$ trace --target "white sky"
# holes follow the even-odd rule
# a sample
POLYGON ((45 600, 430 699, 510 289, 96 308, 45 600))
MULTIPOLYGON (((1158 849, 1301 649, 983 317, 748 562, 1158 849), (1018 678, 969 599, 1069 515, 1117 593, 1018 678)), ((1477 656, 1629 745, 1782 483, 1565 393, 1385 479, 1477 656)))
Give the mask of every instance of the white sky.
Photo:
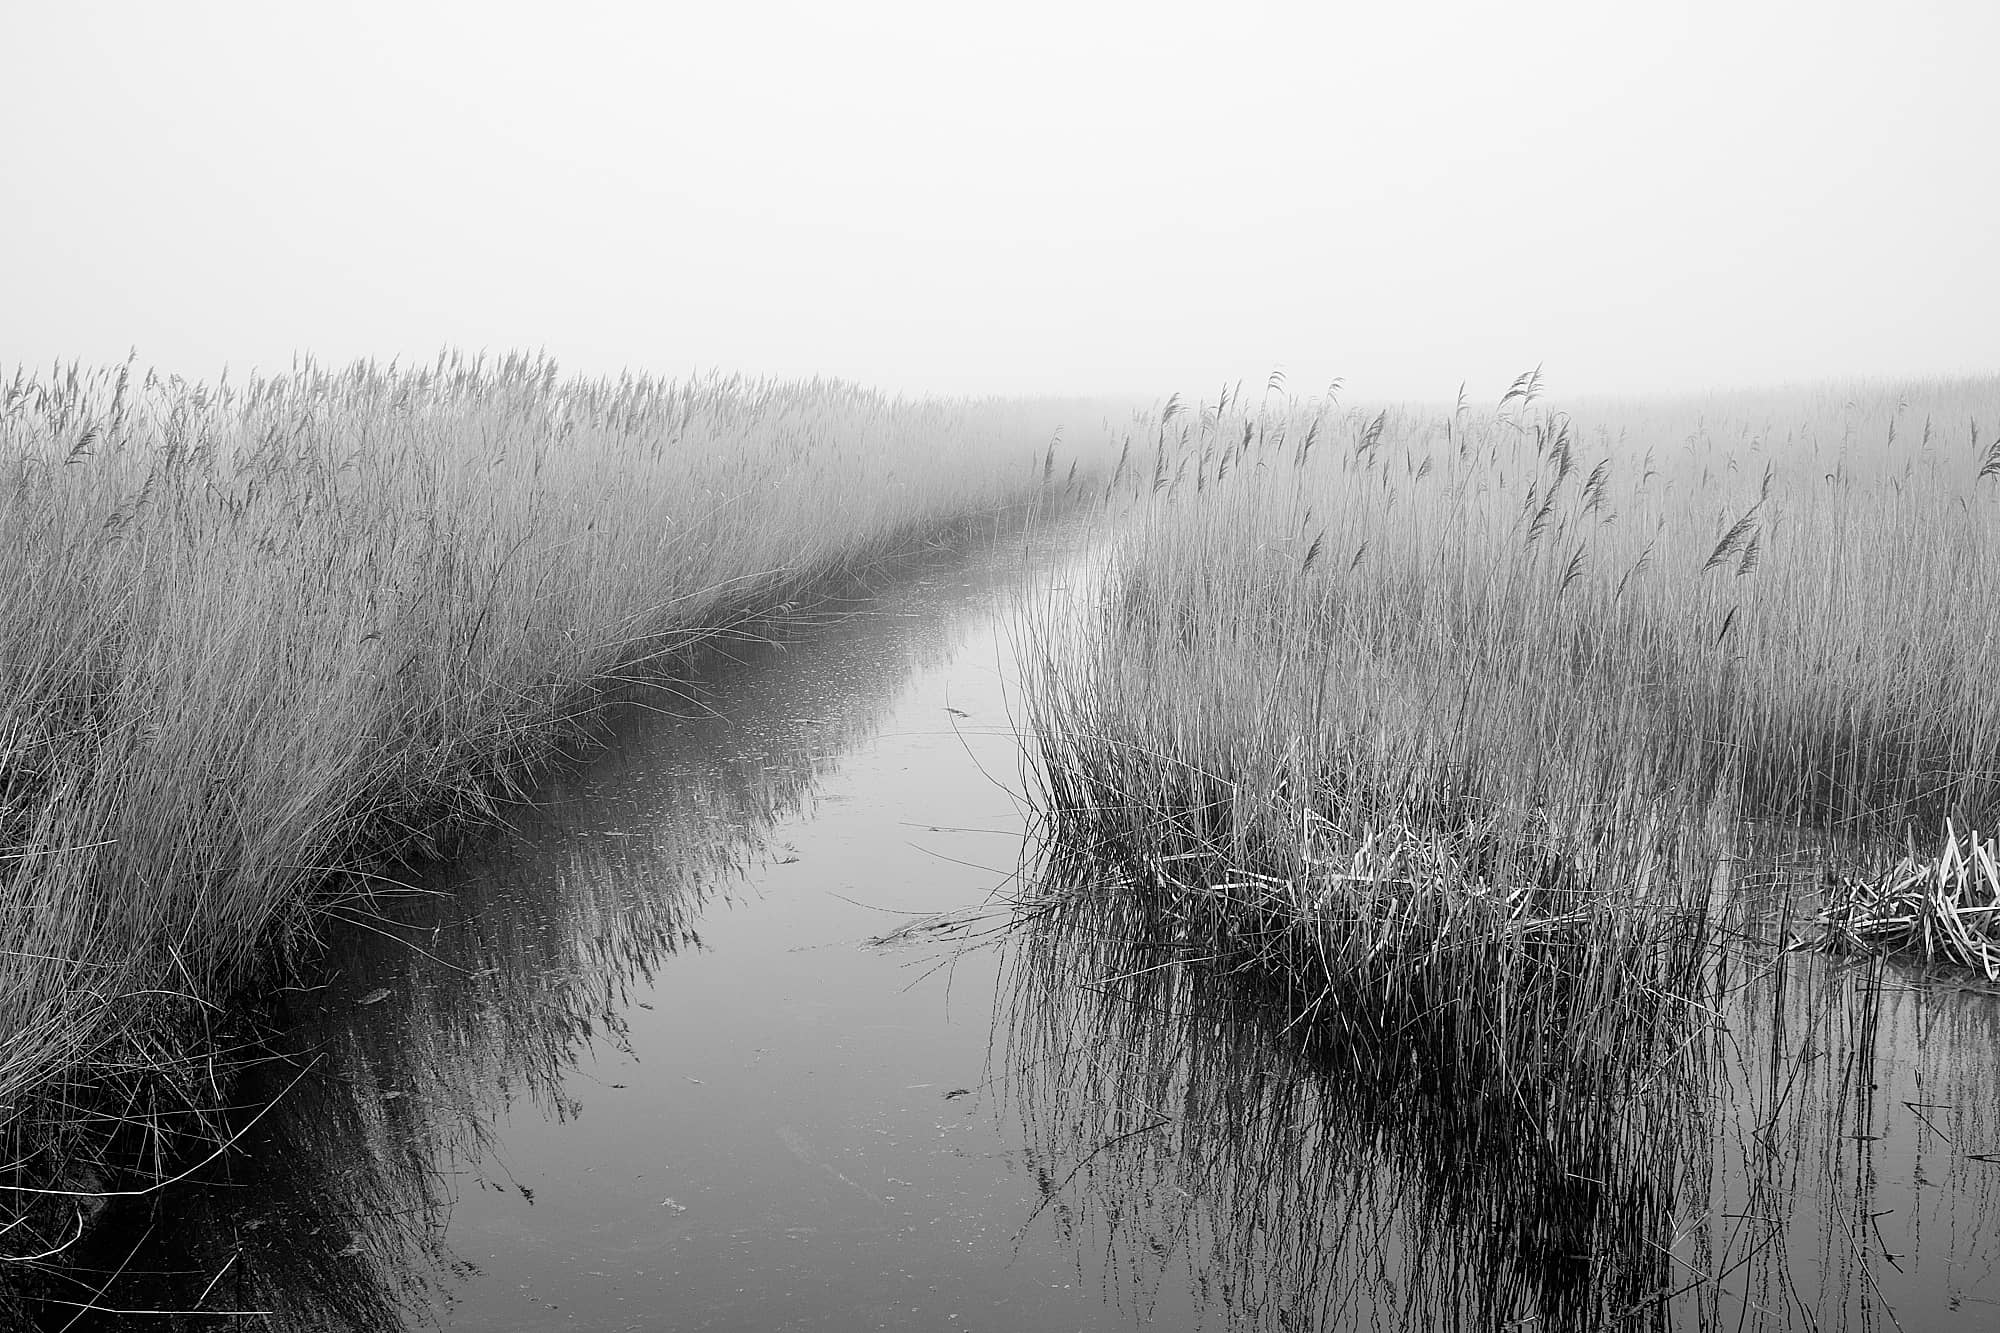
POLYGON ((582 4, 93 3, 7 0, 0 32, 0 366, 140 358, 185 373, 400 354, 544 347, 572 369, 832 374, 899 390, 1161 393, 1285 370, 1298 390, 1342 374, 1365 397, 1491 394, 1539 361, 1559 394, 1770 383, 1841 374, 2000 371, 2000 0, 1775 0, 1213 5, 1052 3, 582 4))

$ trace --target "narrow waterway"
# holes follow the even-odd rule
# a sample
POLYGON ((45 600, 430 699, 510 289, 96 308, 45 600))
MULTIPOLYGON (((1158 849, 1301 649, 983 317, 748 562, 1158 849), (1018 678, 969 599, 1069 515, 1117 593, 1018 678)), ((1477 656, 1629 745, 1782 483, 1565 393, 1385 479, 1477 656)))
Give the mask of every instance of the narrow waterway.
POLYGON ((1016 1121, 998 1113, 1000 1081, 988 1062, 1004 951, 975 937, 1003 925, 1023 849, 1022 757, 1014 721, 1012 625, 1018 597, 1069 578, 1079 559, 1017 544, 943 562, 781 645, 749 644, 687 691, 624 710, 606 750, 543 791, 512 833, 336 941, 325 988, 292 998, 291 1056, 254 1069, 240 1096, 246 1107, 277 1097, 214 1179, 177 1188, 104 1229, 77 1280, 119 1272, 101 1303, 137 1308, 267 1311, 273 1328, 650 1329, 1078 1328, 1128 1325, 1063 1238, 1029 1222, 1046 1176, 1016 1121))
MULTIPOLYGON (((239 1149, 202 1176, 115 1213, 57 1295, 150 1315, 85 1314, 75 1327, 310 1330, 1226 1329, 1596 1327, 1611 1308, 1627 1327, 1915 1330, 2000 1327, 2000 1141, 1995 1000, 1804 957, 1731 991, 1732 1009, 1709 1035, 1700 1095, 1648 1123, 1672 1134, 1630 1143, 1608 1117, 1602 1179, 1579 1179, 1528 1125, 1471 1147, 1448 1096, 1359 1086, 1330 1069, 1230 979, 1122 935, 1115 908, 1089 905, 1014 921, 1028 828, 1013 639, 1022 598, 1084 580, 1086 557, 1013 546, 940 562, 782 646, 751 644, 686 691, 622 711, 607 749, 549 786, 511 832, 333 941, 325 986, 288 997, 296 1023, 239 1088, 239 1149)), ((50 1303, 45 1326, 64 1328, 79 1308, 50 1303)))

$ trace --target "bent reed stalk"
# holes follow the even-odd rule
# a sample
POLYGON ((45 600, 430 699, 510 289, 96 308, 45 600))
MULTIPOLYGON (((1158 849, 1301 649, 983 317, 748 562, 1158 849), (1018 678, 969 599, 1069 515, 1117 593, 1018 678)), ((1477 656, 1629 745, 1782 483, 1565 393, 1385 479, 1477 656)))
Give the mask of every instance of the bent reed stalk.
POLYGON ((1056 496, 1054 430, 1079 404, 894 399, 831 381, 564 379, 547 358, 446 356, 425 367, 314 368, 216 387, 117 368, 0 380, 0 1237, 16 1257, 58 1241, 105 1179, 78 1156, 171 1162, 177 1134, 218 1137, 231 998, 309 945, 330 918, 366 913, 371 868, 428 851, 459 829, 494 818, 615 686, 658 676, 695 647, 779 621, 876 563, 1056 496))

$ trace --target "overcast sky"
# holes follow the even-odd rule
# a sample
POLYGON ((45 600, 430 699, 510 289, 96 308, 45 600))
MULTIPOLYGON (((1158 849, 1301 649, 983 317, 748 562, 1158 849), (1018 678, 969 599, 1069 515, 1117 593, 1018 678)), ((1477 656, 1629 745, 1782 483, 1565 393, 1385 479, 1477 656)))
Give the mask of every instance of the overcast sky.
POLYGON ((1539 361, 1559 392, 1703 388, 1834 376, 2000 370, 2000 11, 1997 0, 1413 3, 1213 5, 1050 3, 576 4, 96 3, 8 0, 0 51, 0 366, 125 356, 188 373, 287 365, 296 350, 330 361, 464 349, 545 348, 571 369, 831 374, 899 390, 1155 393, 1283 370, 1302 389, 1341 374, 1363 396, 1449 396, 1464 379, 1482 399, 1539 361))

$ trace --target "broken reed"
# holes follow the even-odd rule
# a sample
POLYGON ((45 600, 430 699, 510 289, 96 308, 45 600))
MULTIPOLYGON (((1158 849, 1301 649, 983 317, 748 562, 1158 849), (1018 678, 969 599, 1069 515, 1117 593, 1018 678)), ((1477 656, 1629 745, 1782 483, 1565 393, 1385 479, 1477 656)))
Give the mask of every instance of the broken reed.
MULTIPOLYGON (((0 1163, 0 1233, 36 1198, 55 1200, 54 1231, 68 1234, 81 1202, 21 1191, 62 1179, 71 1149, 121 1137, 126 1155, 171 1159, 167 1126, 207 1133, 195 1110, 229 1103, 213 1058, 230 999, 332 921, 368 913, 368 866, 422 852, 516 797, 523 774, 584 723, 610 687, 659 675, 694 647, 783 618, 866 568, 1055 492, 1057 414, 1076 405, 893 399, 829 381, 565 379, 543 358, 444 358, 424 367, 313 368, 206 386, 118 368, 0 379, 0 1163)), ((24 1227, 10 1233, 9 1254, 35 1248, 24 1227)))
POLYGON ((1913 844, 1898 864, 1878 873, 1840 876, 1829 888, 1815 920, 1817 944, 1838 951, 1897 953, 1975 971, 1989 983, 2000 982, 2000 865, 1992 839, 1982 840, 1977 830, 1968 831, 1962 845, 1958 830, 1948 823, 1943 847, 1934 856, 1920 856, 1913 844))

